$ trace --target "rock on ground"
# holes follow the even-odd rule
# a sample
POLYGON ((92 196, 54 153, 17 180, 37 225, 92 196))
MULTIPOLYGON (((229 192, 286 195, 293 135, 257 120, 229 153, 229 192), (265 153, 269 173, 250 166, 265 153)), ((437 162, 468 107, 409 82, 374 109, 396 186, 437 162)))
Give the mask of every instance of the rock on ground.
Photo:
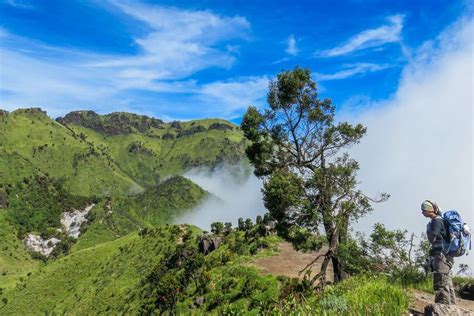
POLYGON ((450 316, 456 316, 473 315, 473 313, 467 310, 455 305, 450 305, 435 303, 425 306, 424 311, 424 315, 429 316, 436 315, 445 316, 443 315, 450 316))

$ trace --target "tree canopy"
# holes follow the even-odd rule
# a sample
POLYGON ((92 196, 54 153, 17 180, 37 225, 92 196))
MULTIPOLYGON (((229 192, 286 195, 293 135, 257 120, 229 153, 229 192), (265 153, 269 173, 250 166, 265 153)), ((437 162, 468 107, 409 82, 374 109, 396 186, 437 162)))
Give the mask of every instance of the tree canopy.
POLYGON ((329 246, 321 272, 316 275, 313 281, 320 280, 324 286, 327 265, 332 258, 336 281, 343 277, 343 268, 337 258, 338 244, 346 238, 349 222, 371 211, 371 202, 384 200, 389 196, 384 194, 377 200, 371 199, 358 189, 356 175, 360 165, 343 150, 359 142, 366 132, 366 128, 360 124, 355 125, 335 121, 335 107, 330 99, 319 99, 316 84, 311 78, 310 70, 297 67, 291 71, 283 71, 270 83, 267 98, 268 108, 260 112, 256 107, 250 106, 244 116, 241 126, 245 136, 252 143, 245 152, 255 169, 255 175, 264 179, 264 202, 271 215, 278 221, 280 231, 285 234, 291 226, 296 225, 317 232, 319 227, 324 227, 329 246))

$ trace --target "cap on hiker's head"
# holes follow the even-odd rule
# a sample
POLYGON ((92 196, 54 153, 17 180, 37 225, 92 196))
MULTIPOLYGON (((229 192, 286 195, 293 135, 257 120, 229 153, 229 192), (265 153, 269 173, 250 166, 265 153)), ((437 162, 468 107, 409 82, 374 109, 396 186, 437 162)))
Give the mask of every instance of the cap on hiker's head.
POLYGON ((428 200, 425 200, 421 205, 421 210, 424 211, 431 212, 435 211, 435 208, 434 203, 428 200))

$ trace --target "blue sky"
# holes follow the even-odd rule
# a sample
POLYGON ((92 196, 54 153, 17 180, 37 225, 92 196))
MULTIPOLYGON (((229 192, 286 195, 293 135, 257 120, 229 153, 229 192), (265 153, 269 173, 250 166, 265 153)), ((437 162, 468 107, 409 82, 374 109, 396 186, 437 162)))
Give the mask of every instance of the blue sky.
POLYGON ((371 104, 389 98, 396 92, 404 67, 411 62, 416 52, 466 13, 466 3, 459 1, 432 0, 426 1, 203 1, 53 1, 5 0, 0 3, 0 108, 11 110, 21 107, 39 106, 55 117, 77 109, 91 109, 101 113, 125 111, 147 114, 167 120, 218 117, 238 121, 249 105, 264 106, 268 81, 282 70, 292 69, 297 65, 310 68, 319 87, 320 96, 332 98, 338 108, 347 112, 357 112, 371 104))

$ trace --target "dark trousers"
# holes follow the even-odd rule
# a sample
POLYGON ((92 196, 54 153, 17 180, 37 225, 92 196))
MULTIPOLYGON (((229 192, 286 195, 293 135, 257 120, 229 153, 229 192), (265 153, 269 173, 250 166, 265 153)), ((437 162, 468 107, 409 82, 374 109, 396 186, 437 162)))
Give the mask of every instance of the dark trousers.
POLYGON ((453 265, 454 261, 452 257, 441 252, 434 253, 433 272, 433 280, 435 295, 435 303, 438 303, 452 305, 456 304, 456 298, 451 276, 451 269, 453 265))

